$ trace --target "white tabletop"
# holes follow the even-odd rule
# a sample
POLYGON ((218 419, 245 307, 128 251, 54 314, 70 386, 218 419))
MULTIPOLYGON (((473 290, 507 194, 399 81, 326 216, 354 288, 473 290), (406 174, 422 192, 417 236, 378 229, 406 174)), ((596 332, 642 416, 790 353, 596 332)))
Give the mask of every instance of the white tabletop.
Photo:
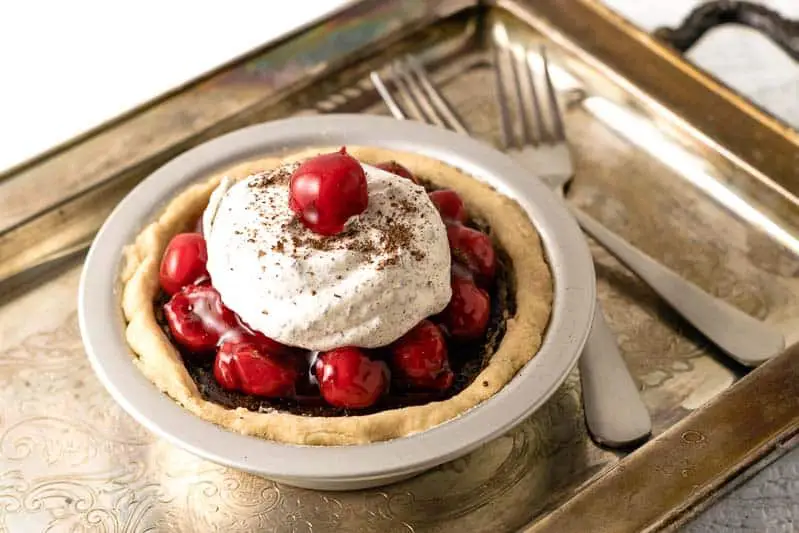
MULTIPOLYGON (((141 0, 135 3, 80 1, 29 0, 0 2, 0 71, 4 82, 0 100, 0 171, 82 132, 293 29, 342 7, 350 0, 296 0, 288 2, 231 2, 223 4, 208 2, 141 0)), ((753 32, 743 37, 740 30, 722 29, 712 33, 689 57, 788 121, 799 126, 799 66, 775 50, 774 45, 753 32)), ((646 29, 675 24, 693 7, 701 3, 697 0, 672 0, 665 2, 630 0, 607 0, 608 4, 646 29)), ((799 18, 799 3, 795 0, 770 0, 762 2, 790 16, 799 18)))
MULTIPOLYGON (((0 105, 0 170, 26 159, 47 148, 72 137, 268 41, 340 8, 350 0, 294 0, 290 2, 190 2, 186 0, 122 2, 12 0, 0 3, 0 66, 3 82, 0 105)), ((713 31, 688 57, 789 123, 799 128, 799 67, 756 32, 727 28, 713 31)), ((793 521, 799 521, 799 450, 794 450, 702 514, 688 529, 693 532, 718 531, 795 531, 793 521)), ((605 0, 608 4, 647 30, 678 23, 700 0, 605 0)), ((798 0, 767 0, 761 3, 799 20, 798 0)))
POLYGON ((0 75, 3 82, 0 94, 0 170, 27 159, 46 149, 66 140, 294 29, 338 9, 351 0, 325 0, 203 2, 180 0, 149 0, 104 2, 87 0, 60 2, 49 0, 9 0, 0 2, 0 75))

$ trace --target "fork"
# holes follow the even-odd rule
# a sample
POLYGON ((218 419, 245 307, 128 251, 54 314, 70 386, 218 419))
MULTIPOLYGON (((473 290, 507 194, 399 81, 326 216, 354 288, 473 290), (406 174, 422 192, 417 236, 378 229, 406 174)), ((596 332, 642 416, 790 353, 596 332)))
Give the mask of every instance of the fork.
MULTIPOLYGON (((625 447, 641 441, 651 433, 651 420, 633 379, 626 367, 602 314, 599 310, 595 313, 592 329, 580 359, 580 372, 586 424, 593 438, 604 445, 612 447, 625 447)), ((398 60, 390 65, 389 72, 397 91, 401 94, 410 115, 430 123, 468 134, 466 128, 430 80, 423 66, 414 56, 406 56, 405 61, 398 60)), ((403 121, 408 116, 391 93, 379 73, 373 71, 370 75, 372 83, 394 117, 403 121)))
MULTIPOLYGON (((550 74, 546 51, 542 48, 540 52, 546 98, 541 97, 536 86, 530 52, 519 46, 510 45, 504 25, 497 24, 494 31, 497 91, 502 120, 503 142, 508 150, 522 165, 539 171, 540 177, 563 196, 564 188, 574 174, 560 110, 550 74), (510 110, 507 102, 512 98, 515 102, 522 120, 521 142, 517 142, 509 118, 510 110), (499 67, 503 65, 511 70, 513 90, 509 90, 499 67), (526 112, 523 96, 527 84, 534 111, 526 112), (547 127, 543 111, 548 109, 551 126, 547 127)), ((782 353, 785 347, 784 335, 773 327, 754 318, 722 300, 714 297, 659 263, 633 246, 572 204, 567 204, 584 231, 591 236, 647 284, 699 331, 725 353, 745 366, 755 366, 782 353)))

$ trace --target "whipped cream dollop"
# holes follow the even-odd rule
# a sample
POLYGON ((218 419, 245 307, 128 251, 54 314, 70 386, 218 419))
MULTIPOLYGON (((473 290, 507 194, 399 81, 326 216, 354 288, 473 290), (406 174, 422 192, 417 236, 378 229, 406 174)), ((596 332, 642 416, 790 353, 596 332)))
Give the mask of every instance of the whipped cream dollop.
POLYGON ((304 226, 289 208, 289 180, 297 164, 287 164, 269 173, 257 174, 235 183, 225 179, 213 193, 203 216, 203 227, 208 253, 207 270, 224 303, 235 312, 252 328, 284 344, 312 350, 328 350, 342 346, 379 347, 393 342, 423 319, 444 310, 450 299, 450 253, 445 226, 423 187, 374 167, 363 165, 367 181, 369 202, 367 210, 349 220, 342 233, 328 237, 316 234, 304 226))

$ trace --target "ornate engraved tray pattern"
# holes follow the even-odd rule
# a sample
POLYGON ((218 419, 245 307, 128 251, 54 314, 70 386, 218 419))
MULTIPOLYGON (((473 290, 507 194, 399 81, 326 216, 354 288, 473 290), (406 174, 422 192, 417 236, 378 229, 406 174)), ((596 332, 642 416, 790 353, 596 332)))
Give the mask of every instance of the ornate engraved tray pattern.
MULTIPOLYGON (((75 294, 82 260, 79 254, 17 283, 0 294, 0 377, 3 408, 0 418, 0 531, 175 532, 214 531, 512 531, 589 493, 596 480, 614 477, 623 454, 600 449, 585 434, 576 373, 540 411, 515 430, 468 456, 402 483, 375 490, 347 493, 322 493, 288 487, 203 461, 150 435, 112 401, 89 369, 76 327, 75 294)), ((616 134, 581 105, 585 94, 611 94, 639 110, 646 108, 633 94, 610 85, 604 71, 591 66, 553 34, 546 33, 558 62, 586 82, 568 106, 567 124, 577 160, 577 177, 569 197, 656 258, 757 317, 789 327, 799 312, 799 257, 714 202, 663 163, 616 134)), ((281 98, 252 108, 210 131, 197 127, 191 143, 234 127, 282 115, 330 112, 385 113, 364 75, 407 49, 424 50, 436 79, 474 132, 490 140, 497 135, 489 56, 480 41, 481 26, 496 16, 505 17, 515 35, 533 40, 545 38, 531 27, 523 9, 514 16, 499 10, 472 9, 441 19, 461 6, 458 2, 430 2, 436 8, 405 16, 435 22, 375 53, 359 50, 349 61, 324 55, 318 37, 299 36, 186 90, 200 109, 218 104, 226 94, 243 100, 267 84, 281 98), (314 65, 324 64, 324 79, 301 88, 298 80, 311 80, 314 65), (293 81, 292 89, 277 90, 282 76, 293 81), (293 45, 296 58, 281 64, 293 45)), ((593 244, 603 307, 654 418, 657 436, 735 383, 746 371, 725 359, 679 319, 640 282, 593 244)), ((396 27, 386 22, 403 3, 393 1, 390 8, 362 8, 328 22, 327 32, 345 28, 367 40, 396 27)), ((690 136, 664 127, 687 150, 699 156, 711 169, 728 172, 745 184, 746 173, 690 136)), ((712 442, 713 420, 697 414, 687 419, 708 430, 682 432, 683 442, 701 447, 712 442)), ((646 476, 646 450, 661 441, 648 444, 627 459, 637 458, 636 477, 646 476)), ((116 202, 114 188, 90 211, 95 219, 116 202)), ((753 423, 752 429, 774 446, 778 440, 773 429, 753 423)), ((673 483, 674 477, 654 473, 652 483, 673 483)), ((684 504, 697 497, 686 489, 675 501, 684 504)), ((727 459, 733 471, 743 460, 731 452, 727 459)), ((691 478, 689 458, 677 477, 691 478)), ((66 214, 78 217, 82 212, 67 205, 66 214)), ((773 213, 783 209, 777 201, 770 204, 773 213)), ((708 483, 697 487, 697 494, 713 487, 708 483)), ((787 217, 784 226, 791 229, 795 221, 787 217)), ((96 136, 113 134, 115 125, 96 136)), ((191 129, 193 123, 168 126, 191 129)), ((636 495, 616 493, 618 500, 636 495)), ((619 522, 617 530, 634 530, 619 522)))
POLYGON ((579 456, 588 475, 608 461, 604 454, 586 443, 574 377, 545 407, 520 428, 479 451, 411 481, 373 491, 329 494, 293 488, 209 463, 157 439, 128 417, 110 398, 90 370, 78 335, 73 296, 81 265, 76 264, 0 311, 5 340, 13 346, 0 352, 4 412, 0 437, 3 471, 0 475, 0 523, 5 531, 32 531, 36 526, 49 531, 287 531, 410 531, 435 524, 465 522, 472 531, 505 523, 507 528, 519 524, 512 506, 499 513, 486 505, 499 497, 527 498, 531 491, 543 495, 557 489, 564 475, 550 459, 565 455, 562 465, 573 465, 572 456, 579 456), (43 298, 62 304, 51 306, 42 331, 25 334, 16 318, 35 311, 43 298))

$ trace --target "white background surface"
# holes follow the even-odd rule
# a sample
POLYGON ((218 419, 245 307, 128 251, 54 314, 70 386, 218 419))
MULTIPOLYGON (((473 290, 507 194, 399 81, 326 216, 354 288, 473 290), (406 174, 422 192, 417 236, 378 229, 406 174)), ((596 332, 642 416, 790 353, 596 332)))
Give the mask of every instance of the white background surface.
MULTIPOLYGON (((206 2, 140 0, 136 2, 112 2, 25 0, 0 1, 0 170, 70 138, 306 22, 339 8, 349 0, 317 0, 206 2)), ((794 126, 799 127, 799 65, 793 63, 764 38, 752 32, 729 28, 716 31, 702 41, 689 57, 794 126)), ((795 450, 710 509, 689 527, 690 531, 790 532, 799 530, 799 478, 799 450, 795 450)), ((647 30, 678 23, 700 0, 605 0, 611 6, 647 30)), ((799 0, 766 0, 761 3, 799 20, 799 0)))
POLYGON ((349 0, 287 0, 232 1, 142 0, 133 1, 41 0, 1 0, 0 8, 0 171, 78 134, 299 26, 347 4, 349 0))
MULTIPOLYGON (((0 143, 0 171, 121 113, 301 25, 343 6, 350 0, 316 0, 201 2, 182 0, 161 1, 151 0, 102 2, 85 0, 7 0, 0 2, 0 143)), ((765 39, 753 33, 742 38, 740 30, 720 29, 703 42, 690 56, 726 81, 799 126, 799 68, 765 39)), ((660 25, 675 25, 699 0, 607 0, 608 4, 649 31, 660 25)), ((799 18, 799 0, 768 0, 762 2, 794 18, 799 18)))
MULTIPOLYGON (((689 54, 689 58, 728 84, 751 98, 762 106, 799 128, 799 66, 766 38, 751 30, 733 26, 728 26, 714 30, 705 36, 689 54)), ((646 30, 651 31, 660 26, 676 26, 693 8, 705 2, 698 0, 602 0, 607 4, 646 30)), ((757 2, 793 19, 799 20, 799 0, 762 0, 757 2)))

